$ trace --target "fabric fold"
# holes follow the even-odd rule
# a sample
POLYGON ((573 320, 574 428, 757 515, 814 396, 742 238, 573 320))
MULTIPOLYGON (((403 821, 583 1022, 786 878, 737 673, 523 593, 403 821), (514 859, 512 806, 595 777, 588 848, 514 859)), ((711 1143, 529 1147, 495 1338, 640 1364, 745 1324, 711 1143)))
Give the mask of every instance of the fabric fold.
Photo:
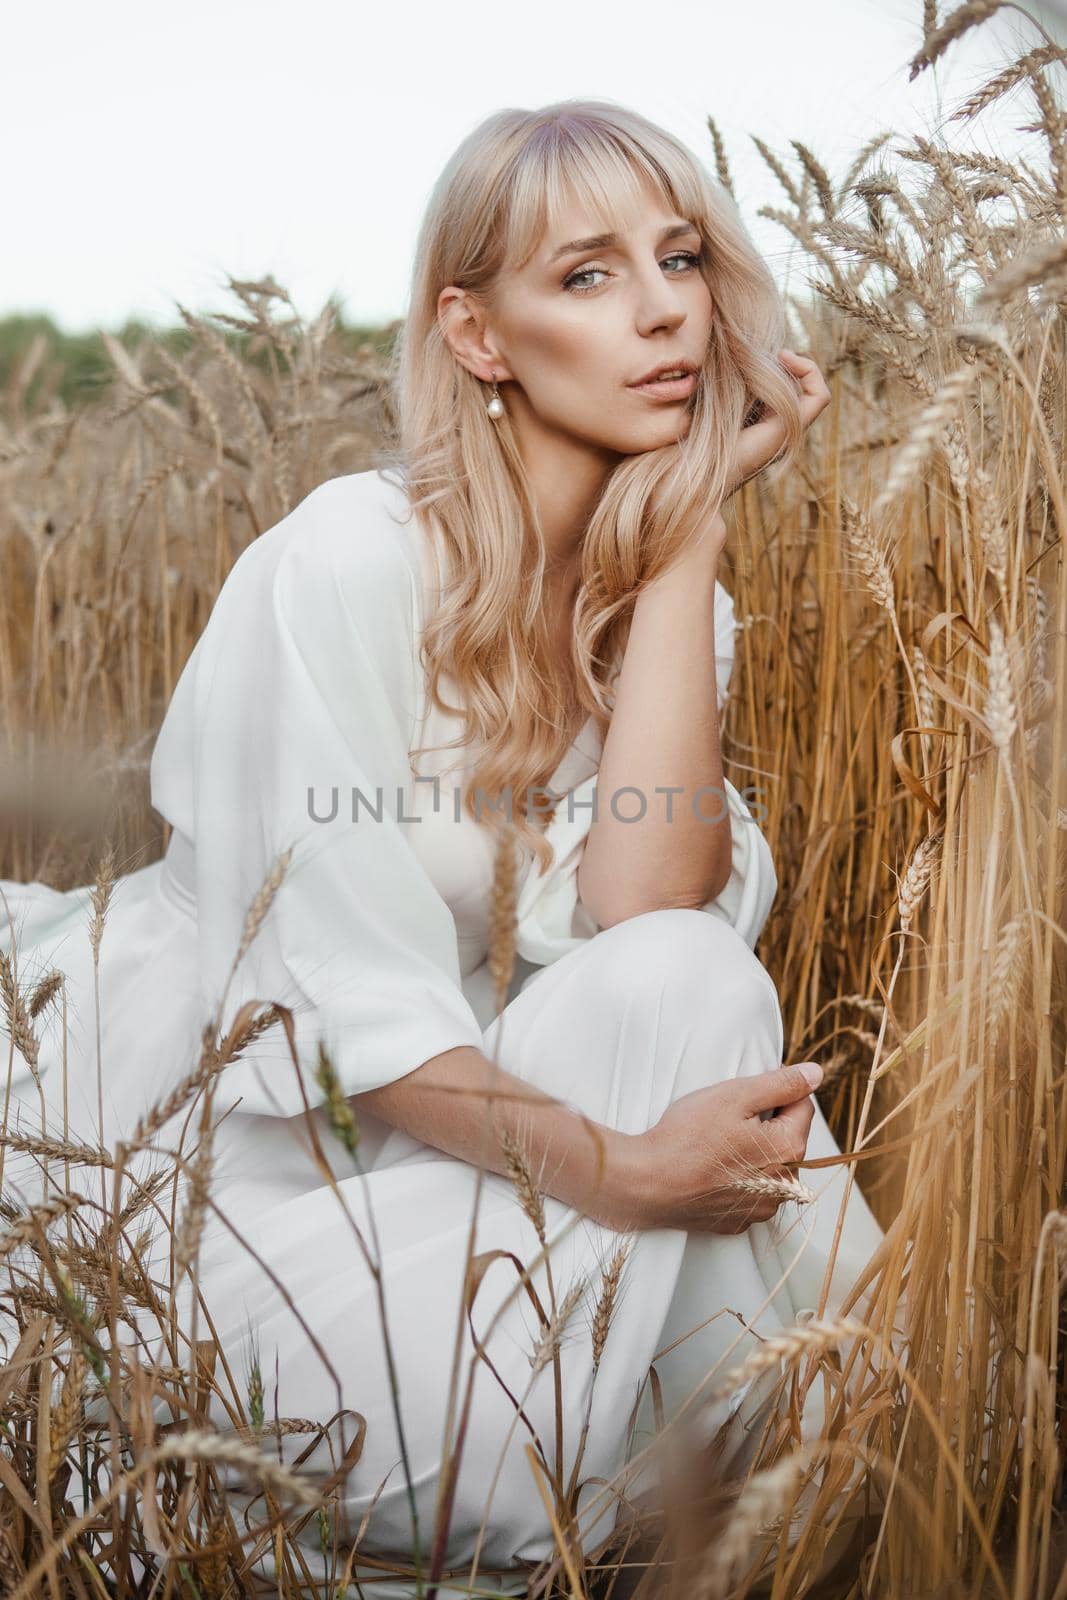
MULTIPOLYGON (((517 907, 519 955, 532 962, 545 965, 572 951, 600 929, 579 897, 577 876, 584 846, 591 824, 598 774, 594 773, 561 801, 545 833, 558 853, 553 865, 541 879, 531 868, 522 884, 517 907)), ((701 909, 730 923, 753 950, 777 891, 777 878, 769 846, 753 814, 733 784, 723 780, 731 824, 731 872, 720 895, 702 905, 701 909)))
MULTIPOLYGON (((151 766, 152 804, 194 844, 200 978, 203 994, 230 1020, 246 999, 291 1006, 300 1067, 311 1104, 322 1102, 315 1074, 320 1039, 330 1053, 343 1093, 355 1095, 394 1080, 450 1047, 481 1044, 482 1030, 462 991, 454 919, 403 835, 397 819, 410 788, 406 738, 416 691, 412 650, 412 572, 389 522, 376 513, 359 516, 359 494, 375 491, 374 474, 324 483, 238 557, 178 684, 155 746, 151 766), (290 859, 249 947, 230 972, 246 933, 246 916, 288 850, 290 859)), ((276 1027, 254 1041, 225 1074, 227 1094, 240 1094, 244 1110, 293 1116, 304 1105, 283 1031, 276 1027)))

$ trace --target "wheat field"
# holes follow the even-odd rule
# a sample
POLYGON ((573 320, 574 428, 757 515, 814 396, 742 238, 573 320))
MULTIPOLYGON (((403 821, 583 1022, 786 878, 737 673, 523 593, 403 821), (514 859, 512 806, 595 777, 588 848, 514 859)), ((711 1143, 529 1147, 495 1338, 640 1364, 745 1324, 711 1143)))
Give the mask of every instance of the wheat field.
MULTIPOLYGON (((726 776, 758 790, 781 887, 758 949, 780 993, 789 1059, 823 1063, 820 1103, 886 1236, 865 1321, 816 1319, 761 1349, 757 1369, 780 1374, 780 1406, 745 1482, 725 1484, 687 1458, 685 1513, 634 1503, 613 1540, 584 1541, 562 1483, 539 1479, 559 1549, 530 1582, 530 1596, 838 1597, 1067 1600, 1064 1475, 1067 1104, 1067 584, 1064 426, 1067 365, 1067 54, 1028 16, 1029 46, 952 111, 949 140, 878 136, 835 183, 804 144, 778 154, 761 141, 770 216, 795 244, 811 288, 789 298, 790 345, 816 357, 834 397, 791 477, 747 484, 732 503, 726 560, 739 623, 735 677, 722 728, 726 776), (1040 139, 1041 162, 1009 162, 972 147, 974 117, 1006 95, 1040 139), (801 1443, 797 1415, 815 1381, 833 1397, 822 1438, 801 1443), (839 1344, 884 1358, 846 1391, 839 1344)), ((147 758, 175 682, 237 554, 324 479, 372 466, 393 435, 388 337, 350 348, 330 304, 308 325, 271 278, 230 282, 232 313, 184 318, 185 349, 148 335, 132 349, 103 334, 113 371, 107 389, 76 409, 30 384, 49 355, 39 339, 26 350, 0 401, 0 878, 95 885, 94 936, 104 940, 113 876, 160 856, 168 841, 148 803, 147 758)), ((0 1591, 14 1599, 343 1595, 358 1554, 333 1515, 345 1461, 326 1482, 277 1459, 276 1434, 319 1434, 323 1419, 268 1419, 259 1371, 242 1388, 217 1368, 210 1340, 180 1326, 169 1284, 146 1273, 140 1254, 149 1209, 184 1183, 171 1238, 177 1267, 194 1270, 211 1159, 161 1161, 147 1181, 125 1166, 181 1104, 209 1108, 212 1080, 268 1017, 214 1018, 187 1078, 121 1152, 4 1132, 2 1146, 39 1162, 52 1197, 32 1206, 0 1187, 0 1591), (113 1335, 137 1314, 165 1330, 168 1366, 113 1335), (243 1469, 259 1493, 251 1523, 235 1516, 221 1465, 243 1469), (230 1433, 204 1425, 210 1387, 226 1388, 230 1433), (253 1564, 267 1550, 277 1573, 265 1590, 253 1564)), ((26 994, 0 956, 4 1029, 31 1058, 41 1015, 61 997, 61 973, 26 994)), ((971 0, 940 21, 927 3, 915 78, 1003 7, 998 0, 971 0)), ((507 984, 513 884, 498 874, 493 970, 507 984)), ((541 1199, 520 1147, 507 1150, 517 1200, 536 1223, 541 1199)), ((358 1143, 350 1106, 332 1097, 338 1170, 358 1143)), ((591 1337, 604 1347, 621 1261, 601 1283, 591 1337)), ((547 1307, 538 1360, 555 1363, 568 1305, 547 1307)), ((729 155, 710 117, 710 159, 732 192, 729 155)), ((716 1379, 724 1394, 754 1376, 752 1361, 716 1379)))

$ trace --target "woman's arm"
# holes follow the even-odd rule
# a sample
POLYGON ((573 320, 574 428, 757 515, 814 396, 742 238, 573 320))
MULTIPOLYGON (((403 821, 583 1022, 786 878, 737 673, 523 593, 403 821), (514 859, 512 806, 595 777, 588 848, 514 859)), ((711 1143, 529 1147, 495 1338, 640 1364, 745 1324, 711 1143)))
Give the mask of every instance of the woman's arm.
POLYGON ((539 1191, 620 1233, 649 1227, 676 1227, 731 1234, 773 1215, 785 1197, 738 1190, 738 1178, 778 1174, 802 1160, 815 1104, 810 1093, 822 1070, 809 1064, 786 1066, 698 1089, 673 1102, 652 1129, 633 1135, 590 1120, 498 1065, 473 1046, 462 1046, 442 1052, 389 1084, 350 1097, 358 1115, 361 1105, 423 1142, 505 1177, 508 1171, 499 1139, 505 1126, 523 1146, 539 1191), (598 1172, 598 1141, 603 1140, 604 1168, 598 1172), (772 1119, 762 1118, 773 1107, 783 1108, 772 1119))
POLYGON ((458 1046, 427 1060, 415 1070, 379 1088, 350 1097, 358 1115, 360 1105, 419 1140, 505 1177, 508 1173, 499 1134, 504 1127, 524 1146, 540 1190, 608 1227, 622 1230, 643 1224, 633 1205, 635 1167, 639 1156, 636 1137, 588 1119, 497 1064, 473 1046, 458 1046), (598 1135, 603 1142, 604 1165, 598 1176, 598 1135))
POLYGON ((638 595, 619 679, 616 702, 599 767, 596 814, 587 837, 578 874, 579 898, 602 929, 644 911, 668 907, 699 908, 721 891, 731 871, 731 840, 721 756, 715 656, 714 595, 725 524, 718 515, 702 542, 638 595))

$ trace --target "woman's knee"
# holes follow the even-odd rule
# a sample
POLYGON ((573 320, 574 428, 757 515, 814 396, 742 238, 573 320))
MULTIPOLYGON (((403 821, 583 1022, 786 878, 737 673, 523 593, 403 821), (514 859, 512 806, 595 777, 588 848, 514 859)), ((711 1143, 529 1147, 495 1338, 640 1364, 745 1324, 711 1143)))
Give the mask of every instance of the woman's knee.
POLYGON ((590 944, 598 949, 597 973, 617 992, 628 994, 650 988, 658 992, 675 991, 701 1008, 735 1004, 755 1013, 777 1006, 777 991, 769 973, 729 922, 707 911, 677 908, 642 913, 598 933, 590 944))
POLYGON ((690 1056, 707 1061, 708 1081, 765 1070, 781 1063, 785 1031, 776 984, 754 953, 728 921, 702 910, 672 909, 642 914, 602 932, 592 943, 604 940, 596 977, 604 980, 605 1003, 645 1006, 655 1014, 673 1014, 683 1022, 690 1056))

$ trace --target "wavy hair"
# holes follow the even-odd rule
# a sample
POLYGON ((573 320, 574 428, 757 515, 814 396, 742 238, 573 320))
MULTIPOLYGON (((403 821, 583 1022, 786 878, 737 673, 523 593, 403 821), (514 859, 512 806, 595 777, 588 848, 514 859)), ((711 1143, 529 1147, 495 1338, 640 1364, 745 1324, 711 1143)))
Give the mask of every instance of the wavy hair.
POLYGON ((519 838, 546 871, 554 856, 543 830, 556 799, 546 787, 563 755, 562 735, 584 710, 606 732, 637 593, 669 566, 723 501, 733 444, 744 422, 767 404, 784 420, 786 439, 774 470, 786 470, 798 455, 802 431, 796 384, 776 359, 786 323, 777 285, 746 233, 733 199, 680 140, 633 110, 599 99, 569 99, 537 109, 502 109, 482 120, 455 150, 433 187, 418 235, 407 315, 399 333, 389 376, 397 429, 393 454, 379 470, 397 470, 414 513, 431 543, 442 587, 419 644, 429 695, 440 710, 463 715, 463 732, 441 749, 471 748, 476 754, 462 803, 472 818, 500 825, 495 806, 504 805, 519 838), (551 646, 543 594, 547 559, 528 480, 508 418, 488 418, 484 385, 456 359, 444 338, 436 307, 441 290, 453 284, 488 305, 507 288, 503 275, 532 258, 563 197, 573 195, 588 207, 590 226, 613 229, 618 196, 632 197, 649 179, 702 236, 700 267, 712 297, 712 326, 684 441, 625 457, 611 470, 583 535, 569 662, 561 663, 551 646), (462 703, 450 706, 441 691, 446 678, 462 703))

